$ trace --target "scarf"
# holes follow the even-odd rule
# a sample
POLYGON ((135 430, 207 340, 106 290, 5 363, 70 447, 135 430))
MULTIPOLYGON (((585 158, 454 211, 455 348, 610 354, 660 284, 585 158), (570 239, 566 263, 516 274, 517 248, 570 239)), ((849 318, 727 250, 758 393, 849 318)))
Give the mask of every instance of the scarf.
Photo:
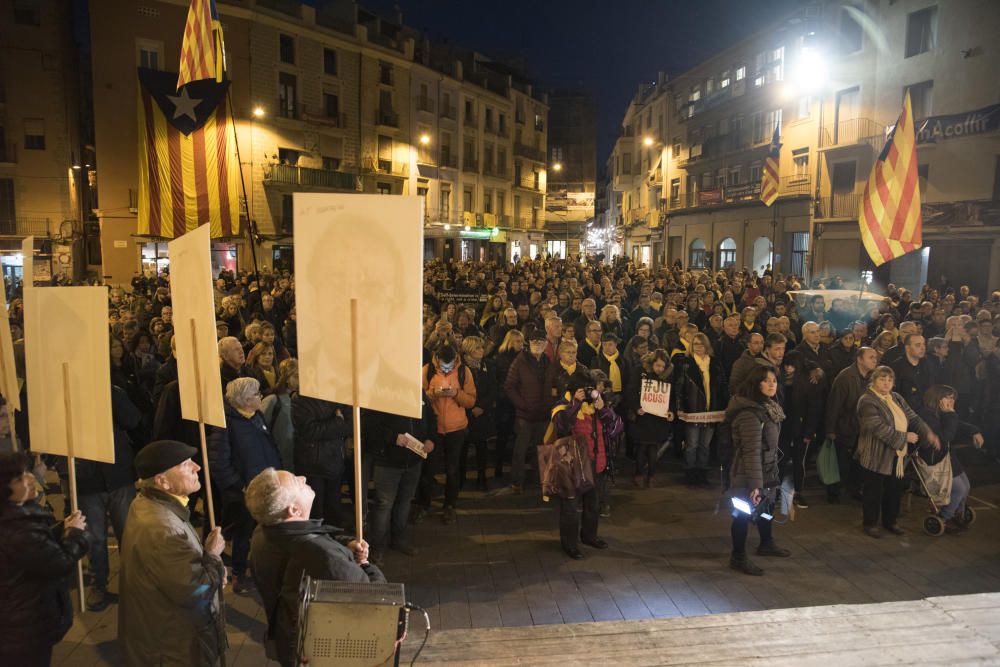
MULTIPOLYGON (((893 418, 894 426, 896 432, 907 433, 908 421, 905 414, 900 406, 896 403, 891 394, 883 396, 872 388, 868 389, 883 402, 888 407, 893 418)), ((895 475, 899 480, 903 478, 905 466, 905 458, 908 447, 904 447, 895 451, 896 458, 895 475)))
POLYGON ((576 371, 577 367, 577 363, 574 362, 571 366, 567 366, 560 361, 560 365, 563 370, 569 375, 573 375, 576 371))
MULTIPOLYGON (((593 404, 587 401, 581 402, 581 406, 577 414, 577 420, 584 420, 590 418, 595 414, 596 410, 593 404)), ((567 402, 572 402, 573 398, 568 390, 565 394, 565 398, 567 402)))
POLYGON ((772 422, 780 424, 786 417, 786 416, 780 404, 775 399, 766 399, 763 404, 768 417, 772 422))
POLYGON ((591 343, 589 339, 585 338, 585 341, 588 346, 592 348, 595 353, 600 353, 600 343, 596 344, 591 343))
POLYGON ((711 411, 712 407, 710 404, 711 397, 710 388, 710 377, 709 368, 710 370, 711 357, 707 356, 693 355, 694 360, 701 372, 703 381, 703 386, 706 400, 705 411, 711 411))
POLYGON ((609 362, 609 379, 611 383, 612 391, 617 392, 622 392, 622 377, 620 368, 616 361, 619 356, 619 352, 615 352, 612 356, 603 355, 605 359, 609 362))

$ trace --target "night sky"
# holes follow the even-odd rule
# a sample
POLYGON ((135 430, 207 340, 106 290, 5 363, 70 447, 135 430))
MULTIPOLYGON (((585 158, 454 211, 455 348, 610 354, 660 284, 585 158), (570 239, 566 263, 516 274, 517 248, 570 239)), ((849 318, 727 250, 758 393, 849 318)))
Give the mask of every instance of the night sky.
POLYGON ((498 2, 465 0, 362 0, 361 5, 389 16, 395 4, 402 10, 404 23, 435 38, 441 38, 492 57, 524 57, 528 63, 528 76, 546 86, 581 86, 591 91, 598 104, 598 169, 602 169, 615 140, 627 104, 641 82, 654 80, 659 69, 672 75, 680 73, 751 34, 800 5, 806 0, 505 0, 498 2))

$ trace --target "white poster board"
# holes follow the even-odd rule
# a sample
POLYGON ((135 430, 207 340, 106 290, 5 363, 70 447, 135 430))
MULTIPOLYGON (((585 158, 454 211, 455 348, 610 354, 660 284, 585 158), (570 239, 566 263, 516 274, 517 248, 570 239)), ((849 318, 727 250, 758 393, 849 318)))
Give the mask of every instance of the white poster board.
POLYGON ((416 196, 348 194, 294 193, 296 299, 300 387, 301 394, 344 404, 353 403, 352 382, 351 298, 358 298, 360 403, 362 407, 415 418, 421 417, 422 317, 422 267, 423 245, 422 200, 416 196))
POLYGON ((0 392, 7 404, 8 410, 21 410, 20 401, 20 394, 13 349, 13 341, 10 326, 8 305, 6 301, 5 289, 0 289, 0 392))
POLYGON ((69 363, 69 395, 72 413, 73 453, 75 457, 110 463, 115 461, 112 422, 107 287, 36 287, 25 291, 25 346, 31 444, 31 451, 65 456, 69 454, 66 419, 63 364, 69 363))
POLYGON ((34 287, 34 236, 29 236, 22 240, 22 283, 25 288, 34 287))
POLYGON ((643 378, 641 383, 640 392, 640 401, 641 407, 646 413, 665 418, 669 412, 671 384, 652 378, 643 378))
POLYGON ((201 384, 202 409, 201 418, 205 423, 222 428, 226 428, 218 350, 210 251, 210 225, 202 225, 169 243, 170 279, 176 351, 182 418, 199 422, 198 397, 195 375, 195 348, 192 337, 191 320, 195 321, 197 336, 197 358, 201 384))

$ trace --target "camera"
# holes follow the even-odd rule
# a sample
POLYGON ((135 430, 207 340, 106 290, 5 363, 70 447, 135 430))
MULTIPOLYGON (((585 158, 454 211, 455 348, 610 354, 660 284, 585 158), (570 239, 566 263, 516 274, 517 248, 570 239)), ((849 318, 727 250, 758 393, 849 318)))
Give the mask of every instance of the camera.
POLYGON ((584 395, 584 402, 592 403, 601 395, 594 386, 583 387, 584 395))

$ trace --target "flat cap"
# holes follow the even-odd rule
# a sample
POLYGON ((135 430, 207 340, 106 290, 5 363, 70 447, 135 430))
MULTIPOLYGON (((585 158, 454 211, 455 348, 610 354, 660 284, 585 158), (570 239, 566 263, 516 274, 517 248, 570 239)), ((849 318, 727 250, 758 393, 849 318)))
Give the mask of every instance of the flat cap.
POLYGON ((134 461, 136 472, 140 479, 148 479, 162 473, 196 455, 198 450, 182 442, 171 440, 159 440, 151 443, 142 448, 135 457, 134 461))

